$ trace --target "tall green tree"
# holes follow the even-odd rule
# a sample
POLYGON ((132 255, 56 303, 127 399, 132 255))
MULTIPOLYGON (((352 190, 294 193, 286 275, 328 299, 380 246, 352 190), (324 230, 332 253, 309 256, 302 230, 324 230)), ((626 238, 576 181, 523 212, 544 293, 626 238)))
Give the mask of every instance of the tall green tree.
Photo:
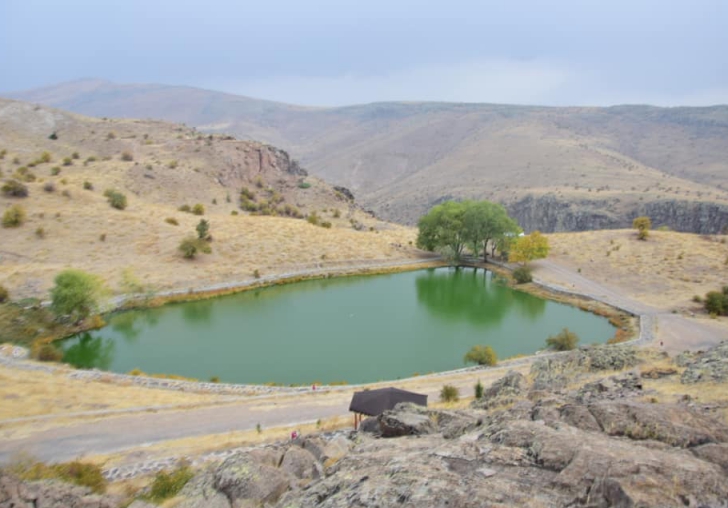
POLYGON ((465 204, 461 202, 448 201, 434 207, 424 216, 418 222, 419 231, 417 241, 418 247, 431 251, 444 247, 449 248, 455 258, 459 258, 466 243, 463 220, 465 209, 465 204))
POLYGON ((69 269, 61 272, 54 279, 55 286, 51 290, 51 309, 58 316, 69 316, 73 319, 84 319, 93 313, 97 312, 99 304, 103 291, 103 285, 101 280, 98 276, 79 270, 69 269))
POLYGON ((492 256, 501 239, 508 235, 518 234, 521 230, 516 221, 508 215, 504 207, 498 204, 486 201, 466 201, 460 202, 448 201, 432 208, 418 223, 419 231, 417 243, 419 247, 431 251, 441 248, 449 248, 456 258, 460 257, 465 246, 470 247, 474 254, 478 255, 482 252, 484 261, 487 259, 487 249, 490 244, 492 256))
POLYGON ((483 261, 487 261, 488 245, 491 244, 491 255, 494 255, 497 246, 500 239, 509 234, 513 235, 522 232, 515 220, 509 216, 503 205, 487 201, 467 201, 463 203, 465 209, 463 217, 464 234, 476 257, 481 251, 483 255, 483 261))

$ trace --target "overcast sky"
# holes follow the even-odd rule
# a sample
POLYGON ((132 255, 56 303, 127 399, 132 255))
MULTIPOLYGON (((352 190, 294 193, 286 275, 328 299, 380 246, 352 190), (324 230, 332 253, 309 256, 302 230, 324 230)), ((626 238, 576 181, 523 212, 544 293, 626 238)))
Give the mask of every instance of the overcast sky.
POLYGON ((505 0, 499 1, 311 0, 0 0, 0 93, 38 87, 90 76, 125 83, 158 83, 196 86, 284 102, 312 105, 338 105, 389 100, 430 100, 558 105, 607 105, 629 103, 668 105, 728 104, 728 0, 505 0))

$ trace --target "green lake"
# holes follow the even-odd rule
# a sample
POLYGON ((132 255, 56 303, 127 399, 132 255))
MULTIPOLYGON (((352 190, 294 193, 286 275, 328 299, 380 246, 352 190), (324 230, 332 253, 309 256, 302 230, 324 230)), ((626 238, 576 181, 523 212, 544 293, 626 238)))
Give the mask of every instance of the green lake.
POLYGON ((321 279, 265 288, 202 301, 166 305, 159 308, 118 313, 109 316, 107 327, 63 340, 64 360, 81 368, 96 368, 124 373, 136 368, 148 373, 176 374, 206 381, 216 375, 222 382, 301 384, 338 382, 359 383, 394 379, 464 367, 463 356, 474 344, 492 345, 500 359, 519 354, 529 354, 543 348, 545 339, 566 327, 578 334, 582 344, 606 342, 616 331, 607 320, 581 310, 510 289, 491 273, 482 270, 440 268, 384 275, 321 279))

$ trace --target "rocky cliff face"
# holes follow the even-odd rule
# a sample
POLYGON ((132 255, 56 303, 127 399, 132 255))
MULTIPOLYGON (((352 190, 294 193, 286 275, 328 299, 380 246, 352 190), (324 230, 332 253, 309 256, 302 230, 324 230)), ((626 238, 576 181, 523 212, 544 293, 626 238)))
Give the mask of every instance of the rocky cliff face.
POLYGON ((564 201, 552 196, 527 197, 507 207, 510 215, 516 218, 525 231, 539 230, 545 232, 580 231, 603 229, 630 228, 633 218, 644 215, 651 218, 654 227, 665 226, 676 231, 704 234, 715 234, 723 232, 728 226, 728 206, 710 202, 674 200, 655 201, 634 206, 621 207, 613 201, 601 200, 564 201))

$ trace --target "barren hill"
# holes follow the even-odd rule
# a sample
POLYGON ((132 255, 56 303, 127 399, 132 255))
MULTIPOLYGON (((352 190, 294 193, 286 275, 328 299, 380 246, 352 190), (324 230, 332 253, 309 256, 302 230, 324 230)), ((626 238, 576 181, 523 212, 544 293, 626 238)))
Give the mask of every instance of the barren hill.
POLYGON ((120 290, 123 271, 130 269, 150 290, 198 288, 211 284, 245 280, 275 272, 295 271, 332 263, 348 263, 363 260, 405 259, 416 254, 407 245, 413 238, 410 230, 379 221, 359 209, 342 189, 338 190, 306 173, 286 152, 272 146, 216 135, 204 135, 189 127, 157 121, 95 119, 21 102, 0 100, 0 187, 12 181, 26 186, 28 197, 13 196, 9 191, 0 192, 0 215, 15 204, 23 208, 28 219, 19 227, 0 227, 0 284, 10 290, 12 299, 27 296, 45 297, 55 275, 66 267, 82 268, 102 276, 113 290, 120 290), (196 235, 195 227, 202 217, 211 223, 212 253, 186 261, 177 248, 183 238, 196 235), (110 188, 126 196, 128 205, 123 211, 111 207, 104 194, 110 188), (181 210, 198 204, 205 210, 201 216, 181 210), (315 214, 322 226, 311 224, 302 217, 315 214))
POLYGON ((318 176, 352 189, 363 204, 386 218, 411 224, 434 203, 450 198, 484 198, 504 202, 525 228, 555 231, 626 227, 637 214, 651 214, 655 223, 683 231, 714 233, 728 226, 728 106, 697 108, 663 108, 646 106, 586 107, 562 108, 481 104, 423 103, 382 103, 336 108, 307 108, 185 87, 157 85, 120 85, 103 81, 84 80, 18 94, 14 97, 97 116, 161 118, 185 123, 210 132, 225 132, 282 146, 318 176))

